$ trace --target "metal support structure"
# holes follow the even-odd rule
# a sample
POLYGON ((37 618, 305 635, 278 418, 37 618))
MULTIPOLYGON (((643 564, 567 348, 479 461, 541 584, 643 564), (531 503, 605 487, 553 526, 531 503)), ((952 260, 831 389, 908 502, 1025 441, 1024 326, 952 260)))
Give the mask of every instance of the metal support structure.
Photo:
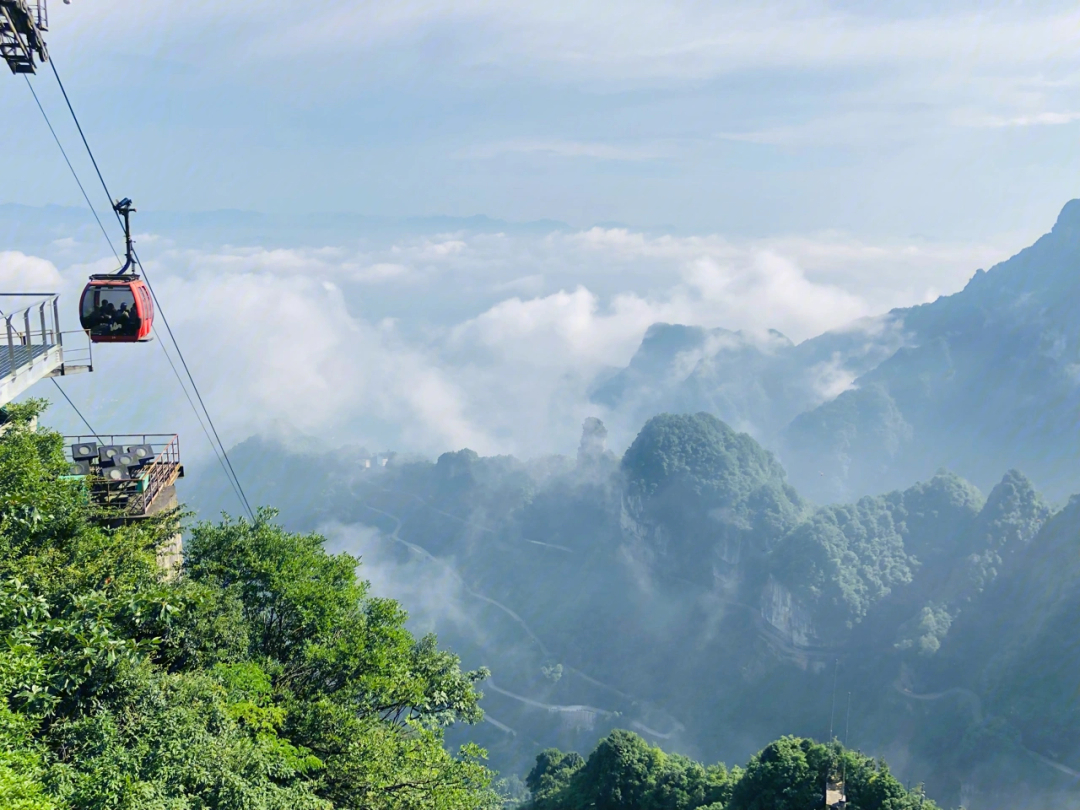
POLYGON ((48 60, 47 48, 42 34, 48 30, 48 16, 46 0, 0 0, 0 58, 4 59, 12 73, 35 74, 38 62, 44 62, 48 60))
POLYGON ((175 484, 178 479, 184 477, 184 469, 181 462, 179 437, 175 434, 102 434, 65 436, 66 454, 70 460, 72 448, 80 444, 93 444, 95 448, 113 447, 151 446, 155 455, 137 469, 132 469, 125 480, 109 480, 102 475, 103 469, 99 463, 92 461, 89 475, 72 476, 85 481, 91 506, 98 518, 113 525, 149 517, 175 505, 175 484))
POLYGON ((132 202, 130 198, 124 198, 114 204, 113 209, 118 215, 122 217, 125 236, 125 264, 115 275, 123 275, 129 272, 134 273, 135 260, 134 257, 133 241, 131 236, 130 219, 130 214, 138 210, 132 207, 132 202))
POLYGON ((55 296, 52 301, 53 309, 53 323, 56 327, 56 343, 62 348, 63 344, 62 333, 59 328, 60 318, 59 320, 58 296, 55 296))
POLYGON ((9 367, 11 376, 15 376, 15 369, 17 369, 15 352, 14 347, 15 343, 14 338, 14 334, 11 322, 11 318, 9 315, 6 319, 8 351, 9 361, 9 367))

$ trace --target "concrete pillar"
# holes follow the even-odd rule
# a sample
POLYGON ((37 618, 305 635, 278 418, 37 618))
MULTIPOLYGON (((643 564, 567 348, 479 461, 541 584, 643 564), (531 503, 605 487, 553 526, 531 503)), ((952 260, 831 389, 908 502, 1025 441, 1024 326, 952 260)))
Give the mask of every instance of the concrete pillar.
MULTIPOLYGON (((176 576, 182 564, 182 534, 176 533, 164 546, 158 550, 157 561, 160 568, 164 569, 170 578, 176 576)), ((171 485, 161 491, 147 510, 147 514, 152 515, 178 507, 178 500, 175 485, 171 485)))

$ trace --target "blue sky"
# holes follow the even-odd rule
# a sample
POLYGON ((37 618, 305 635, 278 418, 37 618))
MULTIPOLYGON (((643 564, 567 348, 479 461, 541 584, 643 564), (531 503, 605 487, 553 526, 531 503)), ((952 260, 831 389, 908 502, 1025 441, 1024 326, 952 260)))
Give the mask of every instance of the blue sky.
MULTIPOLYGON (((584 416, 606 418, 618 451, 638 427, 596 410, 587 395, 596 376, 628 362, 649 324, 664 321, 763 332, 773 327, 798 340, 960 289, 975 270, 1008 257, 1046 231, 1080 184, 1080 11, 1063 3, 916 3, 514 2, 149 3, 76 0, 51 6, 50 49, 114 193, 134 198, 140 251, 227 442, 274 431, 434 454, 468 445, 481 452, 573 452, 584 416), (262 211, 267 217, 184 218, 175 212, 262 211), (312 227, 310 212, 366 214, 312 227), (479 214, 498 220, 482 226, 445 218, 479 214), (565 222, 522 229, 509 224, 536 220, 565 222)), ((87 274, 114 267, 21 77, 0 75, 0 283, 52 285, 72 301, 87 274)), ((109 347, 94 356, 99 373, 65 382, 101 430, 172 429, 200 436, 156 347, 109 347)), ((97 203, 103 203, 49 70, 31 79, 97 203)), ((820 387, 834 393, 853 383, 832 375, 820 387)))
MULTIPOLYGON (((833 229, 883 236, 984 239, 995 233, 1041 230, 1076 189, 1080 98, 1080 14, 1067 4, 909 3, 374 2, 156 4, 75 0, 68 6, 54 2, 50 46, 113 186, 155 208, 177 210, 232 208, 279 212, 304 208, 392 215, 481 213, 513 220, 554 218, 580 227, 612 220, 643 228, 756 236, 833 229)), ((18 160, 6 167, 0 202, 78 202, 20 78, 0 82, 0 135, 18 160)), ((35 79, 55 119, 63 116, 48 73, 35 79)))

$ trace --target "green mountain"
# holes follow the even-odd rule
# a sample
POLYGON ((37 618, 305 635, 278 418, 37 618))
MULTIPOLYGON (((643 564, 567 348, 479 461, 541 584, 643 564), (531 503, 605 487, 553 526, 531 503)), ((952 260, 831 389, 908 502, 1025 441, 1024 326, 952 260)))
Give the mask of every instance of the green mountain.
MULTIPOLYGON (((902 780, 923 782, 946 803, 977 807, 1007 795, 1018 806, 1060 798, 1080 760, 1080 741, 1069 734, 1031 732, 1062 701, 1073 701, 1067 655, 1060 670, 1024 653, 1028 648, 1050 657, 1049 645, 1078 614, 1070 593, 1069 531, 1075 506, 1056 516, 1021 473, 1008 470, 985 497, 972 483, 945 471, 906 488, 844 504, 814 507, 794 490, 776 458, 755 441, 706 413, 652 417, 620 460, 603 447, 603 425, 588 419, 577 457, 521 461, 508 457, 485 458, 467 450, 444 454, 435 462, 394 458, 384 467, 312 452, 301 461, 270 441, 249 441, 231 454, 241 473, 260 471, 272 482, 280 471, 302 471, 308 496, 281 514, 292 529, 322 528, 332 546, 363 556, 368 575, 407 605, 416 630, 435 629, 469 667, 489 667, 493 677, 484 685, 486 722, 475 734, 502 773, 526 773, 539 747, 586 750, 611 730, 626 727, 669 750, 711 761, 742 761, 785 733, 828 739, 830 731, 862 751, 889 756, 902 780), (1051 671, 1061 675, 1038 683, 1040 706, 1023 704, 1020 690, 1051 671), (1060 582, 1061 599, 1049 599, 1039 585, 1060 582)), ((191 500, 204 509, 222 494, 208 489, 191 500)), ((281 493, 264 493, 289 504, 290 474, 284 473, 281 493)))
POLYGON ((944 466, 987 490, 1010 468, 1024 469, 1047 495, 1058 499, 1080 490, 1080 425, 1074 417, 1080 404, 1080 322, 1075 316, 1075 302, 1080 299, 1080 199, 1066 204, 1052 230, 1019 254, 985 271, 977 271, 962 291, 921 306, 906 308, 795 344, 773 331, 764 337, 671 325, 654 325, 628 367, 598 381, 592 399, 609 410, 613 419, 639 421, 659 411, 707 411, 751 434, 778 453, 799 491, 816 502, 836 502, 909 485, 944 466))

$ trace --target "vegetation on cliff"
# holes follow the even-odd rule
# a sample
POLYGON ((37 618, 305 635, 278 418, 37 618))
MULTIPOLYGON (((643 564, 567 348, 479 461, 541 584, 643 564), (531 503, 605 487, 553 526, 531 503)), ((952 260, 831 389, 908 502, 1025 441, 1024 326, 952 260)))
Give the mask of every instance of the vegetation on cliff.
MULTIPOLYGON (((985 497, 967 481, 946 471, 901 490, 844 504, 813 506, 790 490, 779 462, 752 439, 707 414, 667 414, 650 419, 621 460, 598 447, 591 454, 524 461, 460 451, 435 462, 396 459, 385 468, 348 471, 337 452, 295 463, 278 448, 239 447, 233 459, 255 477, 266 467, 330 470, 321 481, 328 498, 283 511, 296 529, 335 523, 342 548, 362 541, 370 562, 432 628, 472 665, 490 664, 497 674, 483 705, 493 723, 466 730, 506 773, 526 773, 538 748, 565 744, 566 722, 591 724, 576 744, 586 747, 618 726, 631 727, 656 741, 729 761, 743 761, 765 742, 787 733, 814 735, 829 727, 832 682, 838 677, 837 707, 849 702, 858 745, 875 751, 906 744, 912 756, 898 763, 905 777, 927 778, 932 793, 955 805, 963 783, 1001 795, 995 750, 1013 756, 1012 779, 1057 791, 1066 773, 1015 744, 1075 768, 1080 750, 1066 706, 1077 687, 1065 626, 1075 619, 1075 505, 1057 519, 1024 474, 1009 470, 985 497), (537 705, 600 709, 590 721, 537 705), (1001 726, 986 745, 987 715, 1001 726), (438 599, 411 588, 423 578, 438 599), (343 525, 376 525, 380 535, 343 525)), ((266 499, 284 504, 294 490, 287 482, 266 499)), ((599 435, 598 425, 585 426, 589 440, 599 435)), ((1031 792, 1012 785, 1010 797, 1031 792)))

